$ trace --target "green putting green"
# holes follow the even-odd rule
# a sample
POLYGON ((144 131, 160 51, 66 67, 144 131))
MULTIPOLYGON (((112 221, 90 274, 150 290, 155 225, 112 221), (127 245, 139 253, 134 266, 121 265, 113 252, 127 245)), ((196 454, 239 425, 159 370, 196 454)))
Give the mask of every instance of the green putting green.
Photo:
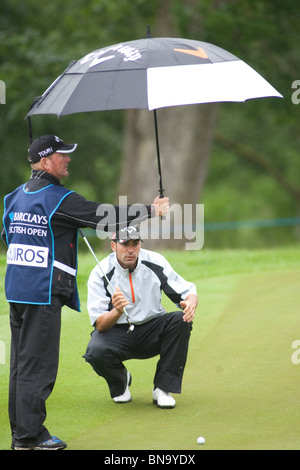
MULTIPOLYGON (((175 395, 176 409, 162 411, 152 404, 152 384, 157 358, 141 361, 128 361, 127 366, 133 377, 131 389, 133 402, 117 406, 110 398, 106 383, 97 377, 90 366, 82 359, 91 329, 86 309, 86 281, 93 264, 89 254, 80 255, 79 285, 82 299, 82 313, 78 314, 66 308, 63 313, 59 375, 53 392, 47 403, 48 416, 46 424, 51 433, 67 441, 69 449, 146 450, 278 449, 298 449, 300 436, 299 425, 299 401, 300 365, 292 361, 293 343, 300 338, 299 316, 300 294, 300 258, 298 248, 272 250, 175 252, 164 253, 178 272, 198 285, 199 304, 191 338, 182 395, 175 395), (206 444, 200 447, 196 441, 198 436, 205 436, 206 444)), ((7 394, 9 347, 9 326, 6 302, 1 295, 0 339, 6 346, 6 364, 0 364, 0 449, 7 449, 11 445, 7 410, 7 394)), ((2 259, 0 267, 2 278, 6 269, 2 259)), ((164 300, 166 308, 172 307, 169 299, 164 300)))

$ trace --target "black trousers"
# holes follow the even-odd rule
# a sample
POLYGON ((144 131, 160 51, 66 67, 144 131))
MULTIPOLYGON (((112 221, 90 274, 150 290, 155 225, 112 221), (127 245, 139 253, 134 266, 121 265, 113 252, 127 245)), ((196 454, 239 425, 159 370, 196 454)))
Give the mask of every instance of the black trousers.
POLYGON ((10 303, 11 349, 9 395, 9 416, 12 434, 12 441, 15 445, 25 447, 33 447, 50 438, 50 434, 43 424, 46 417, 46 410, 45 403, 53 389, 57 374, 59 355, 59 347, 61 324, 61 308, 64 302, 58 297, 52 297, 52 305, 35 305, 10 303))
POLYGON ((183 313, 179 311, 157 317, 142 325, 136 325, 133 332, 127 333, 128 325, 116 325, 102 333, 96 330, 92 333, 84 358, 92 366, 96 373, 107 381, 112 398, 123 394, 126 386, 127 374, 123 361, 131 359, 145 359, 160 355, 154 379, 154 388, 158 387, 166 392, 181 393, 181 388, 184 369, 186 362, 192 325, 182 321, 183 313))

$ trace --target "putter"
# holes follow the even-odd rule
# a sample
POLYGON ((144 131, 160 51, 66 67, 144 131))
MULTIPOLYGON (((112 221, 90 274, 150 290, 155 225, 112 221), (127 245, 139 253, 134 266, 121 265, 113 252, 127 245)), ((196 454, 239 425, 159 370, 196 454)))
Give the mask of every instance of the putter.
MULTIPOLYGON (((96 255, 93 250, 90 244, 84 234, 82 230, 79 227, 79 232, 81 236, 85 242, 90 251, 97 263, 103 275, 113 292, 115 292, 115 290, 103 270, 98 259, 97 259, 96 255)), ((128 314, 125 308, 123 309, 126 316, 126 319, 129 325, 129 327, 127 331, 127 333, 131 332, 134 330, 134 326, 130 321, 128 314)))

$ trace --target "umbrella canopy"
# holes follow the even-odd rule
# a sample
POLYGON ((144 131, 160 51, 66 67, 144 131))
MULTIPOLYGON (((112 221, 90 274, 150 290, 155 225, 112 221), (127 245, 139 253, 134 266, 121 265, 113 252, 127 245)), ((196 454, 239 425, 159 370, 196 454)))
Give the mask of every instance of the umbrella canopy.
POLYGON ((31 116, 38 114, 55 114, 59 116, 82 112, 124 109, 143 109, 154 110, 154 116, 160 196, 164 193, 162 181, 156 109, 172 106, 217 102, 242 102, 248 99, 266 97, 283 97, 262 76, 240 59, 227 51, 209 43, 193 40, 177 38, 151 38, 149 27, 147 38, 113 45, 92 52, 77 61, 71 62, 68 67, 32 105, 28 113, 30 140, 32 141, 31 116))
POLYGON ((92 52, 77 61, 72 62, 62 75, 60 75, 36 102, 28 113, 28 117, 37 114, 55 114, 59 116, 75 113, 108 110, 137 108, 152 110, 164 107, 190 104, 227 101, 240 102, 250 99, 270 96, 283 97, 264 78, 244 62, 232 54, 214 45, 200 41, 176 38, 148 38, 116 44, 92 52))

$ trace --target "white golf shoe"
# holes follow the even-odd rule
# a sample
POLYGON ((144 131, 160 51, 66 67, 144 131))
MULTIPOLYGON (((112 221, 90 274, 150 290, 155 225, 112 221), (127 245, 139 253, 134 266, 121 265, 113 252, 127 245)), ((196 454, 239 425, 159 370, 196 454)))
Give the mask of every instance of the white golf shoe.
POLYGON ((153 403, 157 405, 159 408, 170 409, 175 407, 176 403, 175 399, 169 394, 158 388, 155 388, 152 393, 153 399, 153 403))
POLYGON ((126 403, 130 402, 132 399, 132 397, 129 390, 129 385, 130 387, 132 380, 131 375, 128 370, 127 373, 127 385, 125 390, 123 394, 119 396, 113 398, 114 402, 119 404, 126 403))

